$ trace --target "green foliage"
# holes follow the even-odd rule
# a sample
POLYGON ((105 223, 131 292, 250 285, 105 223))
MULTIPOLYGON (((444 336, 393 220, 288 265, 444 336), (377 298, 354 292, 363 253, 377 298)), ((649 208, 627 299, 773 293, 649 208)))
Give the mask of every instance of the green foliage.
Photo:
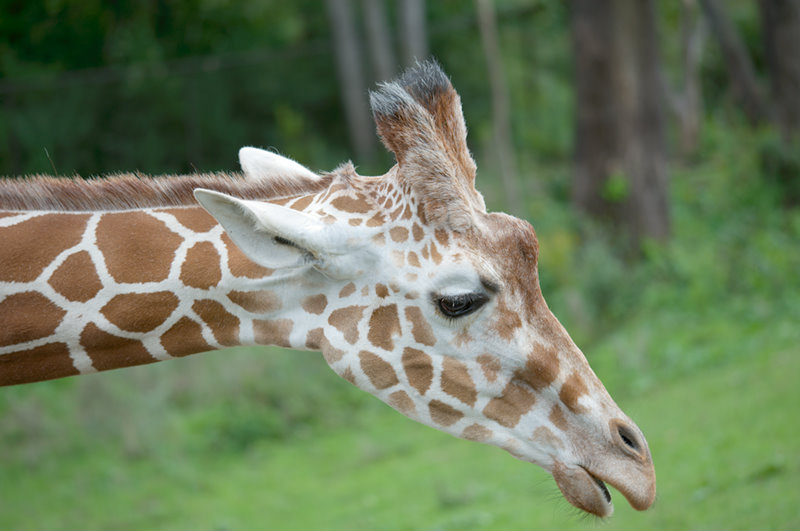
POLYGON ((624 173, 618 171, 611 174, 605 183, 601 191, 602 199, 615 203, 620 203, 626 200, 630 194, 630 189, 629 180, 624 173))

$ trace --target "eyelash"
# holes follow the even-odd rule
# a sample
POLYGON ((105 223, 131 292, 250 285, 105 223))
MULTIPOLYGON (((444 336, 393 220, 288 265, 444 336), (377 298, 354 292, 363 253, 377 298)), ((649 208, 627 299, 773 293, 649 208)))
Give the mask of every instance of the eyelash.
POLYGON ((436 304, 439 311, 446 317, 456 319, 473 313, 482 307, 490 299, 485 294, 479 293, 470 293, 451 296, 440 296, 435 298, 436 304))

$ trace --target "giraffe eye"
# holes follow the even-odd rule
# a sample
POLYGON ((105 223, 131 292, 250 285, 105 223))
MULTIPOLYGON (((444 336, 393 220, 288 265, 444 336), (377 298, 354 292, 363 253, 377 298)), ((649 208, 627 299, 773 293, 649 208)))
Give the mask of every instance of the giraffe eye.
POLYGON ((489 300, 486 295, 478 293, 469 293, 450 296, 441 296, 436 301, 439 309, 446 317, 461 317, 474 312, 484 305, 489 300))

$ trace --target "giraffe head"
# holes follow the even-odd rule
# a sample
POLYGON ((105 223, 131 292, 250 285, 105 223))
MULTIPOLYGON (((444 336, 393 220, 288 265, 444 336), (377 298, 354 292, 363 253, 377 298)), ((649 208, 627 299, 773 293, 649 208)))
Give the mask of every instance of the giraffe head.
MULTIPOLYGON (((617 488, 637 510, 649 508, 655 496, 655 473, 647 443, 638 428, 615 404, 577 347, 548 308, 540 291, 537 272, 538 244, 531 225, 508 215, 487 212, 474 183, 476 168, 468 150, 459 97, 436 63, 423 63, 370 95, 379 134, 398 162, 384 177, 359 177, 349 164, 335 171, 326 190, 282 204, 242 200, 214 192, 196 191, 198 198, 250 260, 295 279, 308 291, 298 298, 289 345, 321 350, 330 366, 342 376, 413 419, 462 438, 500 446, 520 459, 538 464, 551 473, 568 502, 594 515, 607 516, 614 510, 605 482, 617 488)), ((270 166, 269 154, 259 166, 257 150, 244 153, 251 168, 270 166)))

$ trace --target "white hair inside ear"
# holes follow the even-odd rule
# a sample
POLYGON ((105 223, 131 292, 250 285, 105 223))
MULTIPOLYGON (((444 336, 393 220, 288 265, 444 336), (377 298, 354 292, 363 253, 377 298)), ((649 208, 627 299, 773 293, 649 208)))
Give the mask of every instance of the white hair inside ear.
POLYGON ((259 180, 276 177, 285 178, 300 177, 314 179, 319 179, 318 175, 299 163, 291 159, 269 151, 253 147, 246 146, 239 149, 239 159, 240 165, 246 177, 252 180, 259 180))

